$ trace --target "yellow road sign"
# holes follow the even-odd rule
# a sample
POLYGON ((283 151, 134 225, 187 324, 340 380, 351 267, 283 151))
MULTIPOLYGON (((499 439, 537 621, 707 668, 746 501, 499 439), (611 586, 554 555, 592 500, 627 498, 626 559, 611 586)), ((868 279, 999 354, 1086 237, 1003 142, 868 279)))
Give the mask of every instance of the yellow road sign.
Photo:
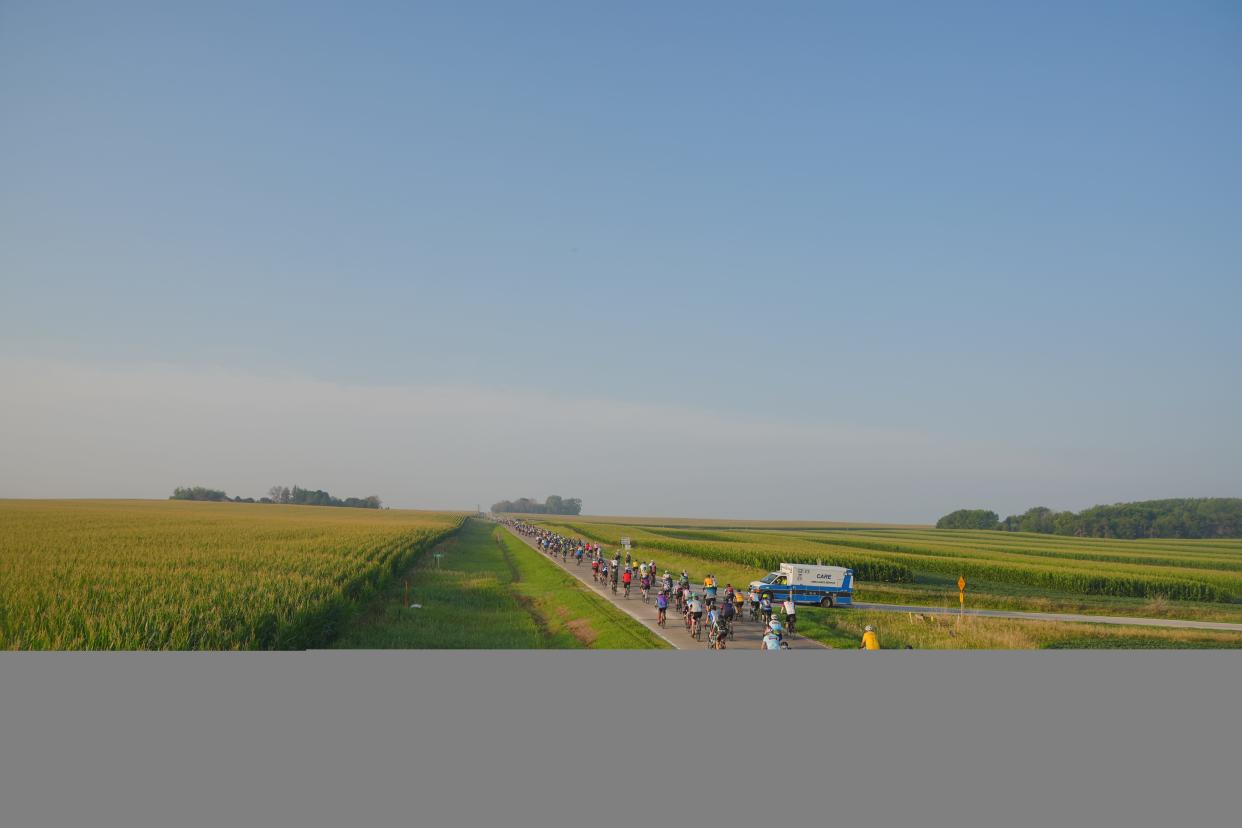
POLYGON ((963 576, 959 576, 957 583, 960 592, 965 590, 966 584, 965 580, 963 576))

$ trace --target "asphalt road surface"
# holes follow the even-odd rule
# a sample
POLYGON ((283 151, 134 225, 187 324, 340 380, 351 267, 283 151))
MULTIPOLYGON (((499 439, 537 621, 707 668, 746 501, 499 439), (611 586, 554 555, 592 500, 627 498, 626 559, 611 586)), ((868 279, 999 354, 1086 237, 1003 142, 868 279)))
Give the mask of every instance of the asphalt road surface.
MULTIPOLYGON (((667 614, 666 627, 662 628, 657 625, 657 613, 653 592, 650 603, 643 603, 637 583, 632 587, 630 597, 626 599, 620 586, 615 596, 609 587, 593 581, 590 565, 585 559, 579 566, 571 556, 566 564, 562 562, 559 556, 553 557, 539 549, 529 539, 506 527, 516 537, 531 546, 541 555, 572 574, 597 594, 607 599, 616 607, 664 639, 676 648, 685 650, 708 649, 706 631, 701 641, 691 637, 680 614, 671 606, 667 614)), ((726 642, 726 650, 754 650, 760 648, 763 627, 762 623, 742 620, 733 624, 733 637, 726 642)), ((789 639, 791 649, 827 649, 823 644, 796 634, 789 639)))

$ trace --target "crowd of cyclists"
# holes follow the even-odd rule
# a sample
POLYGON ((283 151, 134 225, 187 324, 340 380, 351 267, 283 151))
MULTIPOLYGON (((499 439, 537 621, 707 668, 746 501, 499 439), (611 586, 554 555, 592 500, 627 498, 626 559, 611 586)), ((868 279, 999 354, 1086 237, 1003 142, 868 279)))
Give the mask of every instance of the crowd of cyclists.
POLYGON ((640 560, 628 549, 607 554, 599 544, 579 538, 566 537, 550 530, 514 520, 503 520, 505 524, 530 541, 536 548, 566 564, 572 556, 576 565, 589 564, 593 582, 628 600, 636 584, 643 603, 655 603, 658 626, 666 627, 670 608, 679 615, 691 636, 714 649, 723 650, 734 637, 735 626, 745 620, 764 625, 760 648, 769 650, 790 649, 789 640, 796 628, 797 608, 792 598, 775 604, 768 595, 745 589, 735 589, 731 583, 721 586, 712 574, 706 576, 701 587, 693 586, 685 570, 675 577, 669 570, 661 573, 654 560, 640 560))

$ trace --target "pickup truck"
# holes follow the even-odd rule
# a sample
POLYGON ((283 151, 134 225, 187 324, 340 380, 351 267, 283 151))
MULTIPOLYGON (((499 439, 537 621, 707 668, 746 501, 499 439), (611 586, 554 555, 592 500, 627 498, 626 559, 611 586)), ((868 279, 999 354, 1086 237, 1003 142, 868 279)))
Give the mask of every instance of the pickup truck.
POLYGON ((853 571, 847 568, 832 566, 782 563, 778 571, 770 573, 762 579, 750 583, 750 589, 761 596, 766 595, 774 602, 785 601, 792 593, 795 604, 813 604, 828 608, 835 606, 852 606, 853 571))

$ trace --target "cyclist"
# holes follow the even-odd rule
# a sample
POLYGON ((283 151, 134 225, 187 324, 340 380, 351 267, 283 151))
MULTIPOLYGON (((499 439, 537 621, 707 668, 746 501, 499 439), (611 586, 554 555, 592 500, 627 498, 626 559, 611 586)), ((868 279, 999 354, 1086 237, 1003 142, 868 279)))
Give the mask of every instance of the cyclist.
POLYGON ((645 572, 641 574, 640 581, 640 588, 642 595, 642 599, 644 603, 649 602, 649 594, 651 586, 651 576, 645 572))
POLYGON ((770 631, 778 636, 783 642, 785 638, 785 631, 781 623, 778 619, 773 619, 768 626, 770 631))
POLYGON ((682 570, 679 580, 679 585, 683 587, 688 587, 690 583, 689 577, 686 571, 682 570))
POLYGON ((626 598, 628 598, 632 581, 632 570, 627 566, 624 571, 622 577, 624 588, 624 594, 626 598))
POLYGON ((601 562, 598 558, 592 559, 592 565, 593 581, 598 581, 598 578, 601 566, 601 562))
POLYGON ((725 640, 729 633, 728 623, 723 616, 723 609, 719 610, 713 608, 709 613, 709 619, 711 635, 711 643, 714 648, 720 650, 725 649, 725 640))
POLYGON ((715 579, 709 574, 704 580, 705 601, 708 606, 713 606, 715 602, 717 590, 715 579))
POLYGON ((762 619, 765 623, 770 623, 772 620, 772 604, 769 596, 765 593, 760 598, 759 606, 762 619))
POLYGON ((692 636, 696 632, 703 616, 704 607, 703 603, 694 593, 690 593, 689 599, 687 603, 688 611, 690 622, 690 629, 692 636))
POLYGON ((762 638, 760 645, 760 649, 771 650, 779 650, 781 647, 781 638, 773 630, 769 629, 762 638))
POLYGON ((740 589, 734 592, 735 616, 740 620, 743 612, 745 600, 745 595, 740 589))
POLYGON ((666 591, 661 591, 656 594, 657 617, 657 624, 663 628, 666 624, 666 617, 668 605, 668 595, 666 591))
POLYGON ((759 596, 757 591, 752 588, 749 594, 750 604, 750 616, 752 621, 758 621, 760 616, 759 603, 759 596))
POLYGON ((784 601, 783 606, 785 613, 785 624, 791 637, 795 631, 796 615, 796 605, 791 593, 789 597, 784 601))
POLYGON ((873 650, 879 650, 880 647, 876 633, 871 625, 866 625, 864 629, 864 634, 860 645, 860 649, 873 650))
POLYGON ((581 565, 583 558, 584 554, 584 550, 582 546, 579 546, 576 551, 575 556, 577 565, 581 565))
POLYGON ((663 577, 663 587, 665 591, 671 594, 673 590, 673 580, 670 572, 666 571, 663 577))
POLYGON ((722 603, 719 613, 720 620, 726 625, 726 632, 728 632, 728 627, 733 621, 735 617, 735 605, 732 600, 726 599, 722 603))
POLYGON ((609 580, 609 564, 606 560, 600 563, 600 581, 605 584, 607 584, 609 580))
POLYGON ((620 574, 618 569, 614 562, 614 565, 611 571, 611 589, 614 595, 617 593, 618 583, 620 574))

